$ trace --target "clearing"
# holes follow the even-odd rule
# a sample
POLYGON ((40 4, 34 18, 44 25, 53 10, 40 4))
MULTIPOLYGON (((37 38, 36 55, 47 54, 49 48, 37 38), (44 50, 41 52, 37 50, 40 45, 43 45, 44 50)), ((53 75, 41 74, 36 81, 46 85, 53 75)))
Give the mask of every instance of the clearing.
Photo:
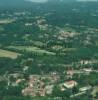
POLYGON ((54 52, 50 52, 46 50, 41 49, 37 47, 29 46, 9 46, 8 49, 11 49, 24 51, 36 53, 41 54, 54 55, 56 54, 54 52))
POLYGON ((14 22, 16 20, 10 19, 0 19, 0 24, 6 24, 14 22))
POLYGON ((0 49, 0 57, 6 57, 10 58, 15 59, 20 55, 21 55, 21 54, 14 52, 6 50, 0 49))

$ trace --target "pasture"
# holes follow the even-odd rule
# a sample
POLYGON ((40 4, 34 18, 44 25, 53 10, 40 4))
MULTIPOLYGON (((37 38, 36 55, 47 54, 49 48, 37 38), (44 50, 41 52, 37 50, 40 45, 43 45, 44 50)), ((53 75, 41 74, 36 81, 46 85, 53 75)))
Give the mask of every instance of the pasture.
POLYGON ((21 54, 14 52, 6 50, 0 49, 0 57, 5 57, 13 59, 16 59, 20 54, 21 56, 21 54))
POLYGON ((24 51, 35 53, 41 54, 54 55, 56 54, 54 52, 50 52, 46 50, 41 49, 37 47, 31 46, 9 46, 8 49, 11 49, 24 51))

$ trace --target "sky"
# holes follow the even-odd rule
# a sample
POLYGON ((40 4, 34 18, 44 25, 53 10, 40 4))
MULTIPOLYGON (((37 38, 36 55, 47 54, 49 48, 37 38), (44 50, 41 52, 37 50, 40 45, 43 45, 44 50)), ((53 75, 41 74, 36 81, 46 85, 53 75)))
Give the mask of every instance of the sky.
MULTIPOLYGON (((46 2, 48 0, 30 0, 28 1, 39 2, 46 2)), ((98 1, 98 0, 76 0, 79 1, 98 1)))
POLYGON ((46 2, 48 0, 31 0, 29 1, 38 2, 46 2))
POLYGON ((98 1, 98 0, 76 0, 79 1, 98 1))

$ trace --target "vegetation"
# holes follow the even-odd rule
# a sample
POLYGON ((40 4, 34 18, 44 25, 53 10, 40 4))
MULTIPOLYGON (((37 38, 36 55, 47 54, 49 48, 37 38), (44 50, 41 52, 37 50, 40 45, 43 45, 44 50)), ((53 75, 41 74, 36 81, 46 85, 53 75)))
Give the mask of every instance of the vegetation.
POLYGON ((13 8, 13 9, 7 6, 3 8, 0 6, 0 21, 0 100, 46 100, 93 100, 93 98, 98 99, 98 78, 97 80, 98 72, 98 28, 98 7, 98 3, 94 2, 77 2, 73 0, 69 2, 55 0, 56 3, 52 0, 48 1, 48 2, 40 4, 33 3, 33 4, 26 1, 20 1, 25 5, 17 7, 17 3, 13 8), (74 85, 70 88, 69 84, 74 85), (76 82, 76 87, 75 85, 76 82))

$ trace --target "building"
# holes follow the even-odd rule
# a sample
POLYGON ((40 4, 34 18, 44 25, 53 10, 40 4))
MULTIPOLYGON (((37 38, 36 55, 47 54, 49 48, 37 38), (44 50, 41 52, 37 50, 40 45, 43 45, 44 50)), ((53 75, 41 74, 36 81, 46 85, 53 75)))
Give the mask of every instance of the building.
POLYGON ((65 87, 69 89, 72 89, 75 85, 76 87, 78 83, 76 81, 72 80, 68 81, 67 80, 64 84, 65 87))
POLYGON ((92 72, 92 68, 84 68, 83 71, 88 72, 88 73, 92 72))
POLYGON ((90 90, 92 87, 90 86, 86 86, 79 89, 80 92, 81 90, 81 92, 90 90))

